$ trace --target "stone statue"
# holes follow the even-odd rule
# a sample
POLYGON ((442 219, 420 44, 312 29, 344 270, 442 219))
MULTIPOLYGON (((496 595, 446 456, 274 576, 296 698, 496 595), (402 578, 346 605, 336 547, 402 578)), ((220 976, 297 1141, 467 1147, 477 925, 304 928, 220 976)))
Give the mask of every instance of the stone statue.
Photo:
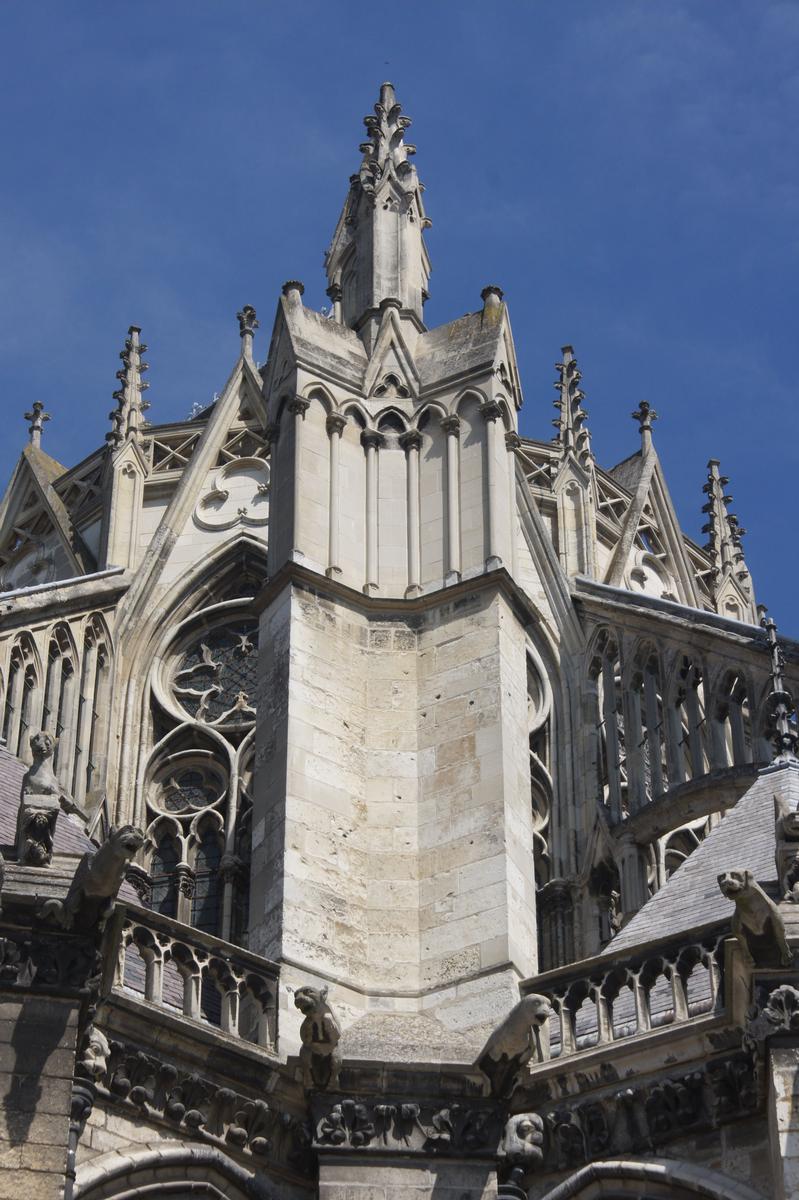
POLYGON ((721 873, 717 879, 723 895, 735 903, 735 911, 732 922, 732 932, 743 946, 757 967, 791 966, 794 958, 787 942, 783 920, 776 905, 770 900, 749 870, 732 869, 721 873))
POLYGON ((115 899, 125 876, 125 868, 144 842, 144 834, 134 826, 126 825, 119 828, 112 828, 107 838, 98 849, 86 852, 78 865, 64 902, 54 899, 46 901, 41 910, 42 918, 52 920, 66 929, 74 929, 84 932, 101 929, 113 911, 115 899))
POLYGON ((774 795, 775 810, 776 862, 779 881, 784 900, 799 904, 799 812, 791 810, 787 796, 774 795))
MULTIPOLYGON (((513 1185, 513 1191, 520 1189, 524 1175, 530 1170, 543 1163, 544 1122, 538 1114, 522 1113, 510 1117, 505 1126, 498 1153, 499 1164, 505 1167, 507 1172, 507 1183, 513 1185)), ((526 1197, 526 1192, 522 1189, 520 1194, 526 1197)))
POLYGON ((523 997, 490 1036, 476 1062, 477 1066, 488 1079, 492 1096, 503 1099, 510 1096, 517 1084, 521 1069, 535 1056, 539 1062, 544 1060, 540 1031, 550 1018, 552 1010, 548 1000, 540 995, 533 994, 523 997))
POLYGON ((309 986, 304 986, 297 989, 294 995, 294 1004, 304 1015, 300 1028, 300 1036, 302 1043, 300 1058, 303 1074, 304 1088, 332 1089, 337 1086, 341 1060, 338 1045, 341 1035, 341 1029, 326 1000, 328 988, 319 989, 309 986))
POLYGON ((53 771, 52 761, 58 740, 46 732, 39 731, 31 735, 30 741, 33 763, 23 777, 21 798, 17 824, 17 856, 20 863, 30 866, 44 867, 49 866, 52 860, 55 827, 61 804, 62 788, 53 771))

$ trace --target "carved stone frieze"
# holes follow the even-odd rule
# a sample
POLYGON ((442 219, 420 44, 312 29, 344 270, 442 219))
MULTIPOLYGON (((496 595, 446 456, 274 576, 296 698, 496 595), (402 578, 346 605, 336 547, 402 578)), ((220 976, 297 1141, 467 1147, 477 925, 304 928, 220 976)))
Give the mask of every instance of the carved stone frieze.
POLYGON ((60 988, 68 990, 92 989, 98 987, 102 969, 102 958, 95 944, 90 939, 60 936, 55 934, 6 929, 0 931, 0 987, 39 988, 60 988))
POLYGON ((246 1096, 195 1073, 180 1070, 177 1066, 118 1041, 112 1041, 104 1075, 98 1086, 98 1094, 106 1100, 135 1108, 141 1114, 179 1128, 183 1134, 274 1162, 303 1175, 311 1169, 311 1132, 305 1120, 266 1101, 246 1096))
POLYGON ((319 1149, 364 1149, 492 1156, 496 1155, 503 1123, 502 1114, 494 1107, 467 1106, 456 1103, 445 1105, 428 1102, 421 1103, 404 1100, 372 1102, 348 1098, 334 1100, 317 1095, 313 1104, 314 1146, 319 1149))

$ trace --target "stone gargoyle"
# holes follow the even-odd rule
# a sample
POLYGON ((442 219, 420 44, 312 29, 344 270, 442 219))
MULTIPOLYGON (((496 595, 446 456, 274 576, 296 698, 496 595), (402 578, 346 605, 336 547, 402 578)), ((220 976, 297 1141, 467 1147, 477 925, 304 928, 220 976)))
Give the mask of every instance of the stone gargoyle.
POLYGON ((65 929, 83 932, 100 931, 113 911, 115 901, 125 875, 125 869, 144 842, 144 835, 138 828, 126 825, 111 830, 105 841, 95 850, 87 851, 79 863, 64 901, 53 899, 45 901, 41 911, 42 919, 52 921, 65 929))
POLYGON ((476 1061, 476 1065, 489 1081, 491 1095, 497 1098, 509 1098, 518 1082, 521 1070, 534 1056, 539 1061, 545 1060, 541 1037, 541 1028, 546 1025, 552 1013, 550 1003, 543 995, 531 994, 522 998, 490 1036, 476 1061))
POLYGON ((799 904, 799 813, 791 808, 787 796, 774 795, 775 813, 776 862, 780 886, 784 900, 799 904))
POLYGON ((33 762, 23 777, 17 824, 17 857, 21 864, 40 867, 49 866, 52 860, 55 826, 61 806, 62 787, 55 775, 52 763, 58 740, 48 733, 39 731, 32 734, 30 744, 33 762))
POLYGON ((790 966, 793 961, 793 954, 787 942, 783 919, 777 907, 756 881, 752 872, 747 869, 730 869, 719 874, 718 883, 722 894, 736 905, 732 921, 732 932, 748 953, 756 967, 771 967, 790 966))
POLYGON ((303 986, 294 992, 294 1003, 304 1017, 300 1027, 301 1050, 300 1059, 303 1075, 304 1088, 333 1089, 337 1086, 341 1061, 338 1046, 341 1036, 341 1030, 337 1020, 327 1002, 328 989, 303 986))

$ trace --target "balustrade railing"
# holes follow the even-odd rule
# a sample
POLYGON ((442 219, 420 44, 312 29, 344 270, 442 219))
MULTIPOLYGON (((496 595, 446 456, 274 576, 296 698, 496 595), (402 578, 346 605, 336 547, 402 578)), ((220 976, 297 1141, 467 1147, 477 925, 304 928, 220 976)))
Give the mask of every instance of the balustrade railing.
POLYGON ((705 932, 698 931, 694 940, 687 943, 685 939, 621 951, 617 957, 607 953, 532 978, 522 983, 522 993, 546 996, 553 1009, 549 1024, 549 1039, 541 1039, 545 1060, 563 1058, 591 1048, 605 1046, 626 1038, 647 1034, 663 1026, 684 1024, 721 1011, 724 1004, 724 943, 729 934, 717 926, 705 932))
POLYGON ((117 912, 121 925, 120 949, 114 985, 115 990, 132 995, 189 1019, 217 1027, 223 1032, 269 1049, 275 1049, 277 1037, 278 967, 269 961, 224 941, 144 908, 129 904, 118 906, 117 912))

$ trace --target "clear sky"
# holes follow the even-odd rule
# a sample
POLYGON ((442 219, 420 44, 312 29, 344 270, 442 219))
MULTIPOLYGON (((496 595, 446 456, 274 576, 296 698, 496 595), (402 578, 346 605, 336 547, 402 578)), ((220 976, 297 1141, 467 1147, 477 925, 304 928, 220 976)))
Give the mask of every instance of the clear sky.
POLYGON ((661 414, 654 435, 683 527, 699 541, 707 459, 719 457, 748 536, 743 543, 758 593, 786 633, 799 636, 796 500, 799 418, 792 367, 797 314, 799 63, 799 2, 760 0, 407 0, 402 4, 296 0, 78 0, 4 0, 0 7, 0 162, 0 474, 6 479, 26 436, 25 409, 38 398, 52 415, 43 447, 70 466, 104 440, 126 327, 138 323, 149 346, 151 420, 182 418, 222 387, 238 352, 237 308, 252 302, 262 322, 255 357, 265 358, 279 287, 286 278, 302 278, 310 306, 326 304, 322 262, 381 80, 391 79, 408 116, 433 228, 426 235, 433 265, 427 323, 438 324, 478 308, 483 285, 500 283, 509 302, 525 396, 521 433, 540 438, 551 436, 554 366, 561 344, 572 342, 581 366, 595 453, 609 467, 639 445, 631 411, 646 398, 661 414))

